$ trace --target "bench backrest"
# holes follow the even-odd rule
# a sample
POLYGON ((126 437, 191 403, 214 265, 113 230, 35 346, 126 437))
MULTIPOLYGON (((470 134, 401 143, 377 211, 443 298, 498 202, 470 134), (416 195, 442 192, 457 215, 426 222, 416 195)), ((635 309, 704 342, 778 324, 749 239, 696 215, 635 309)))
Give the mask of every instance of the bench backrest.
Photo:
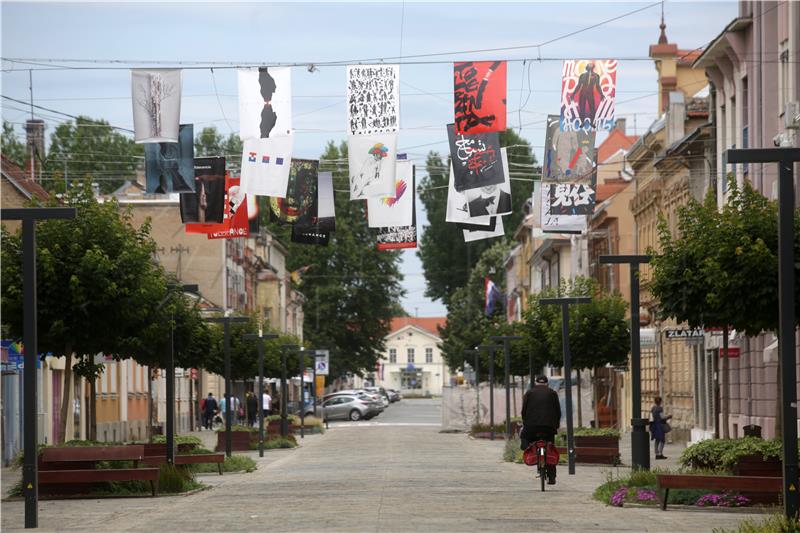
POLYGON ((146 457, 159 456, 166 456, 166 443, 147 443, 143 444, 144 450, 144 454, 146 457))
POLYGON ((99 461, 115 461, 124 460, 141 461, 144 456, 144 445, 125 445, 121 446, 61 447, 44 448, 42 455, 42 462, 76 462, 99 461))

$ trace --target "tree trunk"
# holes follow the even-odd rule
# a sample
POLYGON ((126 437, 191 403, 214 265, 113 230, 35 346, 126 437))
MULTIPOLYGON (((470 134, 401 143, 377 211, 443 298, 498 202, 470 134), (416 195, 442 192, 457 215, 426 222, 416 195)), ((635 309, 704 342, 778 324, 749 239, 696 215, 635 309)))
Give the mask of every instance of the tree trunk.
POLYGON ((582 418, 582 399, 581 376, 581 370, 577 370, 576 374, 577 396, 577 427, 583 427, 582 418))
POLYGON ((66 435, 70 405, 70 393, 72 386, 72 380, 73 376, 72 369, 72 347, 68 344, 65 348, 65 365, 63 378, 62 401, 60 408, 60 426, 58 429, 58 433, 55 439, 57 444, 66 442, 66 435))
POLYGON ((726 439, 730 438, 729 425, 729 403, 730 398, 729 381, 729 365, 728 342, 728 326, 723 327, 723 346, 722 369, 722 438, 726 439))
POLYGON ((151 443, 153 442, 153 386, 152 388, 153 379, 152 370, 149 366, 147 370, 148 382, 148 413, 147 436, 148 442, 151 443))
POLYGON ((594 422, 594 426, 597 428, 601 427, 599 416, 599 389, 597 372, 597 368, 594 368, 591 370, 592 374, 592 396, 593 400, 594 422))
POLYGON ((90 429, 89 440, 93 441, 97 441, 97 437, 96 398, 96 378, 90 378, 90 400, 88 404, 90 405, 90 412, 89 425, 90 429))

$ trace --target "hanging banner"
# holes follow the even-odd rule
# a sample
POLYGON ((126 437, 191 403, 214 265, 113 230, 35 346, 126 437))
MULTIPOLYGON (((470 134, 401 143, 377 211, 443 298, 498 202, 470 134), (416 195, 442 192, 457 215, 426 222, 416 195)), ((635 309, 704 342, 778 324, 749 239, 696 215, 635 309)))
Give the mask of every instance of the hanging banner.
POLYGON ((586 230, 587 224, 587 217, 584 215, 552 214, 551 203, 551 188, 558 186, 558 184, 552 183, 551 184, 543 183, 541 189, 541 228, 543 233, 574 233, 579 234, 586 230))
POLYGON ((318 161, 312 160, 292 159, 286 198, 270 197, 271 218, 281 224, 291 224, 306 227, 311 226, 317 214, 318 198, 317 194, 318 176, 318 161))
POLYGON ((318 177, 318 204, 316 220, 314 226, 317 229, 323 231, 335 231, 335 202, 333 184, 333 177, 331 172, 319 172, 318 177))
POLYGON ((492 238, 496 237, 500 237, 504 235, 503 219, 499 216, 493 217, 496 221, 494 230, 477 230, 473 231, 465 229, 463 230, 463 234, 465 242, 470 242, 492 238))
MULTIPOLYGON (((212 224, 222 223, 224 216, 225 186, 225 157, 203 157, 194 159, 194 170, 195 192, 180 194, 180 211, 182 223, 212 224)), ((201 230, 194 233, 207 233, 201 230)), ((187 227, 187 233, 191 232, 187 227)))
POLYGON ((492 216, 487 218, 490 220, 487 224, 463 223, 456 223, 456 227, 461 230, 494 232, 496 227, 497 219, 500 217, 492 216))
POLYGON ((512 210, 511 197, 511 187, 508 160, 506 148, 501 148, 501 159, 503 164, 504 174, 504 182, 498 185, 490 185, 483 187, 464 191, 468 206, 468 210, 471 217, 493 215, 501 215, 510 214, 512 210))
POLYGON ((595 202, 595 191, 590 186, 577 183, 544 183, 545 187, 547 187, 549 192, 550 206, 549 214, 554 215, 592 215, 595 202))
POLYGON ((218 229, 208 232, 208 239, 240 238, 249 236, 249 220, 246 195, 240 186, 240 178, 235 178, 227 177, 226 183, 225 219, 218 229))
POLYGON ((380 198, 371 198, 367 199, 368 211, 368 226, 374 228, 412 225, 413 211, 413 195, 414 183, 412 173, 412 163, 408 161, 397 161, 396 165, 395 186, 395 196, 380 198))
POLYGON ((262 207, 266 205, 266 198, 261 196, 261 198, 248 194, 247 194, 246 198, 247 204, 248 222, 249 232, 251 236, 259 233, 261 224, 262 207))
POLYGON ((238 69, 239 109, 240 136, 241 140, 287 136, 292 134, 291 67, 260 67, 260 68, 238 69))
POLYGON ((330 239, 330 231, 319 230, 312 227, 308 228, 304 228, 296 226, 292 226, 291 238, 291 242, 303 244, 327 246, 330 239))
POLYGON ((131 69, 134 141, 140 143, 179 142, 179 127, 181 100, 181 79, 182 71, 178 69, 131 69))
MULTIPOLYGON (((417 248, 417 228, 416 224, 415 191, 414 187, 411 188, 412 222, 410 226, 399 226, 379 228, 377 236, 377 250, 389 250, 417 248)), ((412 181, 415 174, 412 166, 412 181)))
POLYGON ((500 151, 499 134, 495 132, 470 135, 457 134, 453 124, 448 124, 447 129, 451 156, 454 172, 454 185, 457 192, 502 183, 504 179, 504 173, 500 151))
POLYGON ((507 65, 505 61, 484 61, 480 62, 454 62, 454 104, 456 132, 462 134, 470 134, 505 131, 506 125, 507 65))
POLYGON ((144 145, 145 163, 146 189, 147 194, 187 193, 195 191, 194 166, 194 147, 193 124, 180 125, 178 143, 148 143, 144 145))
POLYGON ((351 135, 348 140, 348 150, 350 193, 350 200, 356 200, 392 196, 395 192, 395 176, 397 135, 393 133, 384 133, 375 135, 351 135))
POLYGON ((351 135, 369 135, 379 133, 396 132, 399 128, 399 65, 347 65, 347 90, 348 124, 347 132, 351 135))
POLYGON ((556 115, 548 115, 547 122, 544 156, 542 168, 542 181, 584 181, 593 185, 596 183, 596 154, 595 143, 596 131, 590 130, 562 131, 560 117, 556 115))
POLYGON ((285 136, 265 139, 248 139, 243 142, 243 149, 241 171, 242 188, 250 195, 277 197, 285 198, 287 192, 293 144, 293 136, 285 136))
POLYGON ((599 131, 610 131, 615 125, 615 104, 616 78, 618 62, 614 60, 568 60, 563 63, 562 74, 561 107, 561 130, 566 131, 592 130, 599 131))
POLYGON ((483 225, 488 225, 491 217, 490 216, 474 217, 470 217, 467 198, 465 192, 460 192, 455 189, 454 169, 451 163, 450 168, 446 214, 445 222, 463 223, 483 225))

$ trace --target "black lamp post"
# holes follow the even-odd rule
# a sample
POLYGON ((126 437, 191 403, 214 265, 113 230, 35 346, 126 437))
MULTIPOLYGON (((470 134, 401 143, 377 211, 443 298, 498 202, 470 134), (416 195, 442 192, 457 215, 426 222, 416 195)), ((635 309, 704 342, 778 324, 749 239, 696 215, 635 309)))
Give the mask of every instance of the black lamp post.
POLYGON ((279 334, 264 334, 261 329, 258 334, 246 334, 242 337, 246 340, 254 340, 258 341, 258 370, 259 374, 258 389, 258 396, 259 438, 259 456, 263 458, 264 452, 264 442, 265 438, 264 431, 264 408, 263 404, 264 388, 264 342, 269 339, 277 338, 279 334))
POLYGON ((568 465, 568 470, 570 475, 575 475, 575 459, 572 403, 571 356, 569 342, 569 304, 587 304, 591 302, 591 298, 587 297, 559 297, 557 298, 543 298, 539 300, 540 304, 545 305, 560 305, 562 310, 562 340, 564 363, 564 371, 566 399, 567 431, 568 465))
POLYGON ((237 316, 224 316, 222 317, 213 317, 205 318, 204 321, 215 323, 222 323, 224 327, 224 349, 225 393, 226 398, 225 403, 226 410, 225 414, 226 440, 226 456, 231 458, 232 450, 232 398, 233 400, 231 381, 231 366, 230 343, 230 323, 244 323, 249 322, 249 318, 237 316))
POLYGON ((23 444, 24 456, 23 465, 22 488, 25 501, 25 528, 38 528, 38 511, 37 424, 37 373, 38 349, 37 324, 37 289, 36 272, 37 268, 36 239, 36 221, 48 219, 76 219, 76 208, 0 208, 0 220, 22 220, 22 264, 23 286, 23 341, 24 347, 23 386, 23 419, 24 427, 23 444))
POLYGON ((490 440, 495 440, 494 417, 494 357, 495 351, 503 348, 503 345, 491 344, 489 345, 482 345, 478 347, 479 350, 483 350, 488 352, 489 359, 488 363, 489 373, 490 396, 489 400, 490 420, 490 440))
POLYGON ((510 400, 510 384, 509 380, 510 376, 510 342, 513 340, 521 340, 522 336, 512 336, 507 335, 503 336, 491 336, 490 340, 503 343, 504 353, 504 362, 506 401, 506 438, 507 440, 511 438, 511 423, 510 400))

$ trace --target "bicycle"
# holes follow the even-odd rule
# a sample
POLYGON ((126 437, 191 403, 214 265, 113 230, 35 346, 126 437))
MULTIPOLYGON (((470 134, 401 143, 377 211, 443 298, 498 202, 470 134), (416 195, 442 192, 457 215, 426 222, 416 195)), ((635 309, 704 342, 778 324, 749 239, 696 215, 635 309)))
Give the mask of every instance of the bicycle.
POLYGON ((531 444, 525 452, 523 456, 524 463, 530 466, 537 466, 537 476, 540 480, 541 487, 541 491, 545 491, 546 482, 548 478, 547 471, 547 442, 540 439, 531 444))

